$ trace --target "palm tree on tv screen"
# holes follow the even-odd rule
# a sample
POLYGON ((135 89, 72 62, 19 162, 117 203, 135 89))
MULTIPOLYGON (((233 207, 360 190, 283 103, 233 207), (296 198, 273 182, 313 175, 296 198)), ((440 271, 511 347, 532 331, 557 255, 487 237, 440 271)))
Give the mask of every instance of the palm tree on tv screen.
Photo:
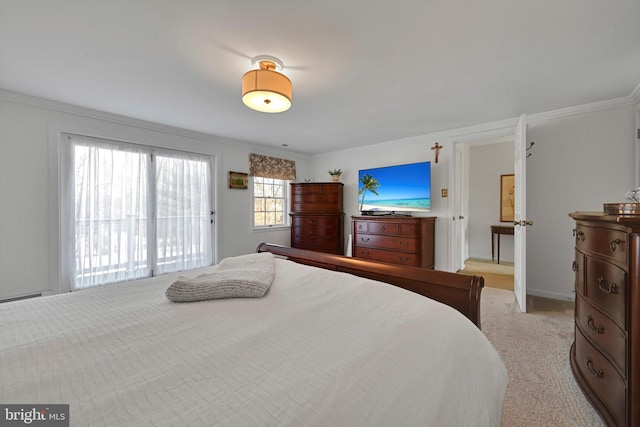
POLYGON ((359 195, 362 195, 360 206, 360 211, 362 211, 364 203, 365 196, 367 191, 369 191, 378 196, 377 188, 381 185, 373 176, 368 174, 364 174, 362 178, 360 178, 360 182, 362 186, 359 190, 359 195))

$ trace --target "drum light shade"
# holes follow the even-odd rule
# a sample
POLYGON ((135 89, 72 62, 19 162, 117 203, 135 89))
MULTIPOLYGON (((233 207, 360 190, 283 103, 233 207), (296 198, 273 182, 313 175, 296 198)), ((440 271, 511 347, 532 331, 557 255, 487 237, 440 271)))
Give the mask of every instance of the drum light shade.
POLYGON ((242 79, 242 99, 244 104, 250 108, 260 112, 275 113, 287 111, 291 106, 292 92, 292 85, 290 80, 282 74, 274 70, 278 64, 282 69, 282 63, 276 58, 263 56, 254 58, 252 63, 259 62, 260 68, 245 73, 242 79))

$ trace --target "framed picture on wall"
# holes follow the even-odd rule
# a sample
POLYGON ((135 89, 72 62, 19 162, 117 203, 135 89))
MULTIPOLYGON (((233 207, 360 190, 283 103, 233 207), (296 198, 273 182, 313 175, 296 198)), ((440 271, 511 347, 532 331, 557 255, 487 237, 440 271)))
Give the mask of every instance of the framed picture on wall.
POLYGON ((247 189, 248 175, 247 173, 235 172, 229 171, 229 189, 247 189))
POLYGON ((500 176, 500 222, 514 222, 515 202, 515 178, 514 174, 505 174, 500 176))

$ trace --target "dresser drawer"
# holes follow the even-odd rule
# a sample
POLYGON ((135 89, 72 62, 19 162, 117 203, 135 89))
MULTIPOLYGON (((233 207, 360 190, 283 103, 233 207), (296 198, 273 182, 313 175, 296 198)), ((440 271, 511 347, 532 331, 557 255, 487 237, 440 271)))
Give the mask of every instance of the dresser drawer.
POLYGON ((585 297, 591 302, 608 314, 617 323, 626 331, 626 272, 622 269, 614 265, 598 259, 586 257, 586 272, 585 297))
POLYGON ((607 257, 626 265, 628 257, 627 250, 628 252, 627 234, 623 231, 580 225, 576 226, 576 248, 583 252, 588 252, 607 257))
POLYGON ((420 260, 418 255, 414 253, 403 253, 365 247, 356 247, 354 257, 377 261, 409 266, 420 266, 420 260))
POLYGON ((420 236, 420 231, 421 229, 419 224, 403 223, 401 224, 400 225, 400 234, 406 236, 420 236))
POLYGON ((576 310, 575 315, 576 323, 584 335, 590 339, 602 353, 607 355, 620 374, 624 376, 626 364, 626 335, 617 325, 606 316, 588 303, 579 295, 576 299, 576 310))
POLYGON ((597 350, 593 347, 581 333, 580 329, 576 328, 575 338, 576 354, 575 360, 577 367, 589 386, 598 396, 616 420, 617 425, 621 426, 625 425, 625 413, 626 389, 624 380, 620 376, 609 361, 597 350))
POLYGON ((395 235, 399 234, 399 224, 395 223, 386 223, 370 222, 368 230, 370 234, 371 233, 378 234, 395 235))
POLYGON ((572 268, 575 274, 575 291, 581 295, 585 295, 585 274, 586 272, 584 267, 585 263, 585 256, 580 252, 576 250, 575 253, 575 259, 572 268))
POLYGON ((305 194, 305 195, 312 194, 342 194, 342 185, 340 184, 292 184, 292 195, 305 194))
POLYGON ((335 237, 338 231, 337 227, 292 227, 292 236, 313 237, 335 237))
POLYGON ((360 234, 356 234, 354 244, 357 246, 372 247, 396 250, 407 252, 417 252, 419 249, 419 244, 417 238, 407 237, 402 237, 367 234, 360 234))
POLYGON ((291 201, 291 212, 312 212, 325 213, 336 212, 334 213, 342 212, 342 207, 340 203, 328 201, 324 202, 301 202, 291 201))
POLYGON ((354 221, 354 228, 356 232, 367 233, 369 230, 369 223, 367 222, 358 221, 354 221))
POLYGON ((336 194, 312 194, 308 195, 294 195, 291 200, 295 203, 320 203, 338 204, 341 199, 340 195, 336 194))
POLYGON ((292 235, 291 240, 292 246, 297 248, 313 250, 319 250, 334 253, 342 253, 341 244, 335 237, 307 236, 292 235))
POLYGON ((342 215, 324 215, 320 216, 298 215, 292 215, 292 227, 331 227, 336 228, 340 227, 342 220, 342 215))

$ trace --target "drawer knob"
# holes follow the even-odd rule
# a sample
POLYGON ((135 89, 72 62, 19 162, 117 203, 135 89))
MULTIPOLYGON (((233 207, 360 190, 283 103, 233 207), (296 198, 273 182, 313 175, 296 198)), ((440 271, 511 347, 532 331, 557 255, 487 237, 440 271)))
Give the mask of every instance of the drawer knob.
POLYGON ((575 231, 574 229, 575 240, 576 238, 576 243, 581 240, 581 241, 585 241, 585 233, 582 231, 575 231))
POLYGON ((409 258, 408 257, 404 257, 398 256, 398 260, 402 262, 408 262, 409 260, 409 258))
POLYGON ((588 315, 588 318, 587 323, 590 329, 599 334, 602 334, 604 331, 604 326, 601 324, 597 326, 594 325, 593 319, 591 315, 588 315))
POLYGON ((620 245, 621 241, 618 239, 613 239, 615 240, 611 240, 610 244, 610 248, 611 252, 614 252, 616 249, 617 245, 620 245))
POLYGON ((369 238, 367 238, 361 237, 361 241, 366 242, 367 242, 371 239, 369 238))
POLYGON ((607 285, 603 277, 599 277, 597 280, 599 289, 604 292, 609 294, 613 294, 617 293, 617 286, 615 283, 611 283, 607 285))
POLYGON ((384 226, 382 226, 381 229, 381 231, 386 231, 386 227, 384 226))
POLYGON ((409 242, 399 241, 399 245, 408 246, 409 244, 409 242))
POLYGON ((588 370, 596 377, 598 378, 602 378, 604 374, 604 372, 600 369, 594 369, 592 360, 588 356, 586 361, 588 370))
POLYGON ((577 261, 574 260, 572 264, 572 271, 577 272, 578 270, 578 265, 577 261))

